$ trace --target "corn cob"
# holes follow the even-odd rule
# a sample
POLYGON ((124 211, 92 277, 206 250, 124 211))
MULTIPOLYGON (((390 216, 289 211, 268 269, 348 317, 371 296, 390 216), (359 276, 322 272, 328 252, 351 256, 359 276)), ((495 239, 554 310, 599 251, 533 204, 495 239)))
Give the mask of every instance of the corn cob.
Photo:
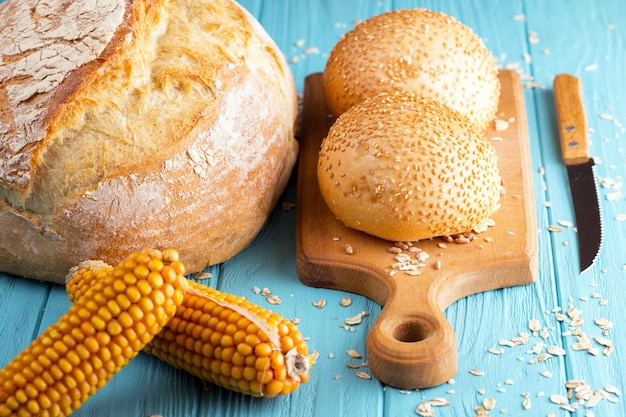
MULTIPOLYGON (((279 315, 237 296, 221 292, 190 280, 184 299, 175 316, 166 326, 143 350, 162 360, 199 378, 234 391, 255 396, 273 397, 290 393, 297 389, 300 383, 308 381, 313 360, 308 354, 308 346, 294 323, 279 315)), ((78 294, 82 289, 68 287, 68 291, 78 294)), ((90 284, 86 281, 82 281, 83 287, 90 284)))
POLYGON ((132 254, 114 268, 98 263, 85 263, 71 273, 76 281, 70 281, 69 287, 78 287, 77 282, 86 279, 90 282, 90 288, 84 287, 81 295, 64 315, 54 324, 49 327, 27 348, 16 356, 0 373, 0 417, 11 416, 67 416, 79 407, 135 356, 163 327, 171 319, 182 300, 187 281, 183 276, 185 269, 183 264, 177 260, 175 251, 165 251, 163 256, 160 252, 147 250, 141 253, 132 254))

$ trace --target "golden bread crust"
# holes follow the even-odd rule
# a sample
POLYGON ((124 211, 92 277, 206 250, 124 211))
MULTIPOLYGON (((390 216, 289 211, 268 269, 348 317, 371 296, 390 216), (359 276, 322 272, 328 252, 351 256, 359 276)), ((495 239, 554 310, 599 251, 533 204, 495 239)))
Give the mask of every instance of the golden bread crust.
MULTIPOLYGON (((15 144, 15 127, 0 142, 0 150, 13 149, 15 154, 0 157, 0 229, 8 231, 0 237, 0 271, 33 278, 61 282, 71 267, 87 259, 99 259, 114 265, 127 253, 146 247, 176 247, 191 273, 226 260, 248 246, 259 231, 284 188, 296 158, 298 146, 293 134, 297 108, 294 79, 279 50, 260 26, 245 10, 231 0, 129 1, 110 1, 110 12, 115 16, 93 58, 64 73, 64 78, 45 93, 35 93, 27 102, 41 101, 42 117, 37 121, 42 127, 25 143, 15 144), (19 161, 17 168, 6 161, 19 161)), ((15 76, 0 78, 0 101, 7 97, 11 85, 24 81, 15 76)), ((10 15, 20 2, 9 1, 0 6, 0 15, 10 15)), ((60 26, 76 18, 69 7, 59 19, 60 26)), ((7 74, 7 54, 0 55, 0 74, 7 74)), ((42 54, 64 41, 41 45, 42 54)), ((89 44, 89 35, 74 41, 89 44)), ((96 27, 82 27, 87 34, 96 27)))
POLYGON ((501 186, 495 150, 482 131, 461 114, 436 101, 405 93, 381 93, 353 107, 339 117, 322 143, 318 162, 317 175, 321 193, 331 211, 347 226, 390 241, 414 241, 468 232, 491 216, 498 206, 501 186))
POLYGON ((324 72, 324 84, 326 100, 331 111, 337 117, 354 105, 381 92, 410 92, 437 100, 470 118, 478 127, 485 128, 494 119, 498 104, 500 87, 497 69, 493 57, 480 38, 468 27, 446 14, 419 8, 395 10, 374 16, 362 22, 346 34, 334 47, 329 56, 324 72))

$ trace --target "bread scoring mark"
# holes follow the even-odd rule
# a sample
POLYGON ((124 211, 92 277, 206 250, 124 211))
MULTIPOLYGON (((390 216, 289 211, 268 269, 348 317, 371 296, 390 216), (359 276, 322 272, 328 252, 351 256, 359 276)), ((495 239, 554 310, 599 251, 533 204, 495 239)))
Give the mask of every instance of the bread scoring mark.
POLYGON ((40 1, 33 8, 28 2, 10 1, 0 5, 0 40, 0 103, 4 109, 0 115, 0 185, 10 188, 27 188, 30 184, 34 153, 45 135, 45 121, 48 114, 48 104, 56 89, 73 71, 98 57, 112 38, 116 28, 123 19, 125 9, 123 0, 67 1, 40 1))

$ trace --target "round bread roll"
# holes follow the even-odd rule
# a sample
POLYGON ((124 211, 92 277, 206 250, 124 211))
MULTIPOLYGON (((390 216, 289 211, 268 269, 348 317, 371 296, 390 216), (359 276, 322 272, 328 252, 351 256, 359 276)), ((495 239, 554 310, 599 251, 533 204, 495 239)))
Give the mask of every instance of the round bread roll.
POLYGON ((82 261, 95 258, 115 265, 125 254, 146 247, 177 248, 191 273, 224 261, 246 248, 258 233, 283 190, 296 159, 298 145, 293 136, 297 105, 294 79, 281 52, 251 15, 232 0, 191 0, 163 1, 119 0, 39 2, 32 0, 7 0, 0 7, 0 145, 0 271, 36 279, 61 282, 71 267, 82 261))
POLYGON ((332 49, 324 71, 324 88, 327 104, 334 115, 338 116, 354 105, 380 92, 408 91, 437 100, 465 115, 481 128, 486 128, 495 117, 500 91, 500 86, 497 69, 493 57, 480 38, 469 28, 446 14, 422 9, 402 9, 384 13, 363 21, 345 35, 332 49))
POLYGON ((461 114, 436 101, 407 93, 381 93, 356 105, 339 117, 322 143, 317 168, 318 183, 323 197, 333 214, 347 226, 390 241, 413 241, 468 232, 488 218, 498 207, 501 183, 495 150, 482 131, 461 114))

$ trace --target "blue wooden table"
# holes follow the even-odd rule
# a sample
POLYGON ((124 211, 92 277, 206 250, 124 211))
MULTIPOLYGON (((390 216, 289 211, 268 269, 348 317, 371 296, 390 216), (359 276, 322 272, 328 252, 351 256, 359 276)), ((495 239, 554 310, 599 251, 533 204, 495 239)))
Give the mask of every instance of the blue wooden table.
MULTIPOLYGON (((489 415, 538 416, 626 416, 624 366, 626 362, 626 204, 622 192, 625 169, 626 67, 626 3, 622 0, 462 0, 245 0, 241 3, 260 21, 288 58, 301 93, 306 75, 322 70, 333 44, 359 21, 393 8, 423 7, 446 12, 469 26, 482 37, 502 68, 516 69, 522 74, 530 134, 539 247, 539 274, 535 284, 486 292, 459 300, 444 311, 458 340, 458 372, 454 379, 438 387, 410 391, 387 387, 375 379, 360 379, 355 372, 368 372, 364 338, 381 308, 362 296, 304 286, 297 278, 295 260, 295 208, 288 209, 297 196, 295 175, 275 211, 261 234, 249 248, 230 261, 208 269, 214 277, 203 282, 224 291, 242 295, 289 318, 300 318, 299 328, 309 340, 310 349, 320 352, 310 380, 290 396, 273 399, 256 399, 212 387, 143 353, 74 414, 78 416, 273 416, 414 416, 420 404, 435 399, 448 405, 432 407, 435 416, 473 416, 488 408, 489 415), (565 168, 560 157, 551 87, 554 76, 565 71, 581 78, 592 142, 591 152, 596 161, 604 220, 605 246, 595 266, 581 277, 579 271, 574 217, 565 168), (268 288, 283 301, 281 305, 271 305, 253 288, 268 288), (345 330, 344 319, 363 311, 369 312, 362 323, 345 330), (353 359, 345 353, 349 348, 364 354, 364 359, 353 359), (350 295, 354 303, 342 308, 341 299, 350 295), (325 299, 325 308, 318 308, 312 303, 325 299)), ((69 303, 63 287, 0 274, 0 366, 5 364, 43 330, 69 308, 69 303)))

